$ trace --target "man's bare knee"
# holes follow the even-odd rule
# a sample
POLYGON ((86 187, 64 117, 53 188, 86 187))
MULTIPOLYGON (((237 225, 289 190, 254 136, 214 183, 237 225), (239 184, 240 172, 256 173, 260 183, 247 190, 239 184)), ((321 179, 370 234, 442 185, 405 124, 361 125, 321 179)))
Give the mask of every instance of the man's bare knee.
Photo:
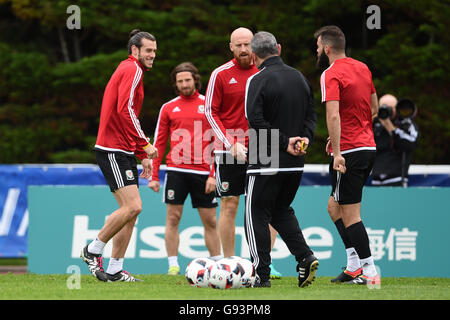
POLYGON ((177 227, 179 224, 180 220, 181 220, 179 216, 175 215, 168 215, 166 218, 166 223, 168 226, 177 227))
POLYGON ((136 218, 142 211, 142 201, 140 197, 139 192, 136 185, 129 185, 131 186, 126 186, 117 190, 114 194, 118 202, 120 207, 124 210, 128 221, 136 218))
POLYGON ((237 197, 230 197, 228 198, 222 198, 221 201, 221 215, 224 215, 230 217, 234 217, 236 214, 239 204, 239 198, 237 197))
POLYGON ((217 220, 214 216, 214 218, 209 218, 204 220, 204 228, 209 230, 213 230, 217 228, 217 220))
POLYGON ((132 220, 137 218, 137 217, 142 211, 142 202, 140 201, 134 201, 126 205, 125 206, 127 212, 128 220, 132 220))
POLYGON ((170 226, 178 226, 179 223, 181 219, 183 209, 183 205, 177 205, 167 204, 166 219, 166 224, 170 226))

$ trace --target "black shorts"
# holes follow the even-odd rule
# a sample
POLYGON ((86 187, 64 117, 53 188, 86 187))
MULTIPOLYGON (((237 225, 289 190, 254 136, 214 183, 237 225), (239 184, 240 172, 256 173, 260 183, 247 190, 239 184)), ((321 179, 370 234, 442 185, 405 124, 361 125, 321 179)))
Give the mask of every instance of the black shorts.
POLYGON ((333 169, 333 156, 331 159, 329 170, 332 188, 331 195, 340 205, 360 203, 362 199, 362 191, 372 169, 376 153, 376 151, 368 151, 363 151, 350 152, 342 155, 345 159, 346 173, 342 174, 333 169))
POLYGON ((163 202, 167 204, 181 205, 184 204, 188 194, 191 194, 192 208, 210 208, 217 207, 217 202, 214 191, 208 194, 205 194, 205 188, 208 175, 204 175, 192 173, 175 171, 167 171, 165 178, 163 196, 163 202))
POLYGON ((245 193, 246 181, 246 173, 248 165, 247 163, 238 163, 235 161, 226 161, 226 158, 232 157, 231 154, 220 153, 216 153, 214 159, 215 170, 216 178, 216 196, 219 197, 238 196, 245 193))
POLYGON ((135 185, 139 186, 139 179, 136 159, 134 155, 130 155, 120 152, 110 152, 95 150, 95 154, 97 162, 110 188, 111 192, 113 192, 125 186, 131 185, 135 185))

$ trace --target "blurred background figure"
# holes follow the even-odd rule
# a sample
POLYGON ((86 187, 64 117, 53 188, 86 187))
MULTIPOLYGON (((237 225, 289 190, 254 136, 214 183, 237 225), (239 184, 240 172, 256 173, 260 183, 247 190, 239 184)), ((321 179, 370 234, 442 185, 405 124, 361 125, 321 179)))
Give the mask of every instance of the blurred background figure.
POLYGON ((417 142, 419 133, 417 125, 414 121, 417 111, 415 104, 410 99, 402 99, 398 101, 396 97, 390 94, 386 94, 381 97, 379 101, 379 112, 373 123, 373 128, 377 151, 374 166, 372 172, 372 186, 400 186, 407 187, 408 183, 408 171, 417 142))

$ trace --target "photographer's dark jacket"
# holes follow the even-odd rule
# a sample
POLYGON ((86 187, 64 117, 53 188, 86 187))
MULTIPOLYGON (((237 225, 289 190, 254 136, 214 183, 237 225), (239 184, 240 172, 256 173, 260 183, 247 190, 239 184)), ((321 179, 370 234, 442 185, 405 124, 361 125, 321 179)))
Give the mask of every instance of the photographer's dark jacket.
POLYGON ((398 184, 402 183, 402 169, 404 173, 405 182, 407 183, 408 171, 412 158, 413 152, 416 146, 418 137, 418 130, 417 126, 411 118, 400 119, 395 118, 392 123, 398 128, 390 134, 376 118, 373 124, 373 128, 377 151, 376 157, 372 172, 372 185, 385 185, 398 184))
POLYGON ((247 174, 257 174, 302 171, 304 164, 304 156, 299 157, 293 156, 286 152, 288 145, 289 137, 307 137, 312 143, 317 118, 314 106, 313 92, 311 86, 301 72, 285 64, 279 56, 275 56, 266 59, 259 67, 260 71, 248 79, 245 100, 245 113, 248 120, 250 129, 248 161, 249 165, 247 174), (270 138, 276 138, 273 145, 270 138), (267 159, 264 155, 270 155, 267 159), (273 161, 268 162, 269 158, 273 161))

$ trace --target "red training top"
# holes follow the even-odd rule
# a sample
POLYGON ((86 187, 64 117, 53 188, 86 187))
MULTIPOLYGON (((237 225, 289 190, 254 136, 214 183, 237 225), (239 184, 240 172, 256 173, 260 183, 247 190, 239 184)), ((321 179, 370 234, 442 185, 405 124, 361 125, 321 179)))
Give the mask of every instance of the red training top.
POLYGON ((158 150, 158 157, 153 160, 153 174, 151 180, 159 181, 159 170, 165 151, 168 138, 170 137, 170 150, 166 157, 167 171, 177 171, 214 176, 214 168, 211 155, 213 147, 213 133, 204 113, 205 97, 196 91, 192 96, 188 96, 181 95, 164 104, 161 108, 154 136, 154 145, 158 150))
POLYGON ((121 62, 111 77, 105 89, 102 103, 99 128, 95 149, 103 151, 116 152, 123 152, 129 154, 135 154, 141 160, 148 157, 143 148, 149 143, 149 139, 144 133, 141 128, 138 118, 142 105, 144 96, 143 77, 143 72, 147 71, 136 58, 131 55, 127 59, 121 62))
POLYGON ((251 76, 259 71, 257 67, 253 65, 245 69, 239 66, 235 58, 227 63, 215 69, 210 76, 209 83, 207 88, 205 104, 205 114, 216 136, 224 145, 216 144, 215 147, 216 150, 229 149, 235 142, 239 142, 248 147, 248 131, 249 127, 247 119, 245 117, 245 92, 247 79, 251 76))
POLYGON ((364 150, 376 150, 372 125, 371 96, 375 91, 371 72, 365 64, 352 58, 346 57, 335 61, 330 67, 323 72, 320 79, 322 96, 322 102, 331 101, 339 101, 339 110, 341 125, 340 150, 342 154, 355 151, 364 150))

